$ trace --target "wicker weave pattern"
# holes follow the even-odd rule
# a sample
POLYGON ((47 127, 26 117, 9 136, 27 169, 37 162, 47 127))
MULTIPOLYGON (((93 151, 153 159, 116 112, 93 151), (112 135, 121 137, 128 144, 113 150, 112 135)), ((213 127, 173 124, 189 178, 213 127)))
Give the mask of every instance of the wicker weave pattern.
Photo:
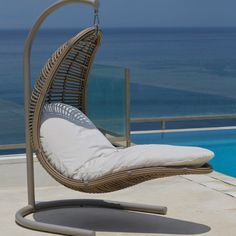
POLYGON ((60 47, 52 56, 43 68, 39 78, 36 83, 32 93, 30 105, 30 121, 29 126, 31 134, 32 145, 40 162, 50 175, 56 180, 67 187, 84 192, 95 193, 109 192, 119 190, 151 179, 183 174, 200 174, 212 172, 211 166, 207 165, 203 167, 194 169, 188 168, 169 168, 157 167, 137 169, 130 171, 124 171, 108 175, 90 182, 85 182, 72 179, 66 177, 59 172, 49 163, 41 145, 40 138, 41 113, 45 103, 58 102, 66 103, 75 107, 86 113, 86 91, 90 68, 91 66, 102 36, 100 30, 97 34, 95 28, 90 28, 85 30, 60 47))

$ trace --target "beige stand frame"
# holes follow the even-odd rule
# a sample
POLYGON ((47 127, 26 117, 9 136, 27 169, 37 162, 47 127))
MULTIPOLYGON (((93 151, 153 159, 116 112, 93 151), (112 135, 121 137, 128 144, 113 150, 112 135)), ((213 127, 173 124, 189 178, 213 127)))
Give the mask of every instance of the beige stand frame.
POLYGON ((30 64, 31 48, 35 37, 40 27, 44 21, 51 13, 67 4, 76 3, 82 3, 90 5, 94 8, 96 15, 99 7, 99 0, 60 0, 45 10, 37 20, 27 38, 24 50, 24 93, 25 115, 25 127, 26 145, 27 167, 27 178, 28 200, 28 205, 17 212, 15 217, 16 223, 26 228, 45 232, 75 236, 81 235, 82 236, 90 236, 95 235, 95 231, 49 224, 33 221, 25 218, 26 216, 40 211, 54 208, 71 207, 97 207, 117 209, 159 214, 166 214, 168 208, 160 206, 155 206, 127 203, 111 202, 100 200, 66 200, 46 202, 35 203, 35 197, 34 172, 33 153, 30 141, 29 120, 29 105, 31 93, 31 81, 30 64))

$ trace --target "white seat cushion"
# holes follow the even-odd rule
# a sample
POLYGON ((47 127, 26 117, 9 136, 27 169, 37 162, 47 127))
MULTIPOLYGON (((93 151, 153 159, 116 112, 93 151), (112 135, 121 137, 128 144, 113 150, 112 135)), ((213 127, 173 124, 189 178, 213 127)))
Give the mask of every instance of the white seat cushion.
POLYGON ((46 155, 53 166, 60 172, 66 176, 74 179, 87 181, 95 179, 105 175, 121 171, 137 168, 156 166, 178 166, 197 167, 201 166, 213 158, 214 153, 206 149, 195 147, 188 147, 168 145, 139 145, 123 149, 116 149, 94 125, 80 110, 68 105, 60 103, 53 103, 45 105, 42 117, 42 123, 40 128, 41 142, 46 155))

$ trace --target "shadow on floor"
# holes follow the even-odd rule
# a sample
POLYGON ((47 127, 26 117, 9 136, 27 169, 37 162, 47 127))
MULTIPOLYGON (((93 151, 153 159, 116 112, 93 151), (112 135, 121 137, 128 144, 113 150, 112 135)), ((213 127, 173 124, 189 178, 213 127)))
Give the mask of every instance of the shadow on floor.
POLYGON ((151 233, 174 234, 184 234, 188 235, 197 234, 201 234, 210 231, 210 227, 202 224, 170 218, 164 216, 147 214, 143 213, 138 213, 112 209, 92 208, 63 208, 59 209, 55 209, 43 211, 34 214, 33 216, 36 221, 46 223, 85 229, 93 230, 97 231, 114 232, 144 233, 151 233))

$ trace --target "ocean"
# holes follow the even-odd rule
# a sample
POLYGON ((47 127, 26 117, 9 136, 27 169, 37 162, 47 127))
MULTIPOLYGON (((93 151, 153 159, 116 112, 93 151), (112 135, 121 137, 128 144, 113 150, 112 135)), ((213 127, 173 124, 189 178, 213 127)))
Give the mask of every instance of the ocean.
MULTIPOLYGON (((236 28, 133 28, 131 29, 103 29, 104 37, 95 61, 96 65, 102 65, 124 68, 130 68, 131 74, 131 118, 192 116, 236 114, 236 28)), ((0 140, 0 144, 24 143, 23 98, 22 59, 24 43, 27 36, 27 30, 0 30, 0 140)), ((32 79, 36 79, 41 68, 56 48, 72 36, 77 33, 77 29, 63 30, 52 29, 48 30, 44 29, 38 35, 32 50, 32 79)), ((210 126, 214 123, 219 126, 236 125, 235 119, 216 122, 200 121, 195 126, 210 126)), ((142 127, 133 124, 132 129, 137 130, 148 126, 152 129, 158 128, 158 124, 142 124, 142 127)), ((170 123, 169 127, 174 128, 178 126, 182 128, 189 126, 191 122, 181 122, 177 123, 170 123)))

